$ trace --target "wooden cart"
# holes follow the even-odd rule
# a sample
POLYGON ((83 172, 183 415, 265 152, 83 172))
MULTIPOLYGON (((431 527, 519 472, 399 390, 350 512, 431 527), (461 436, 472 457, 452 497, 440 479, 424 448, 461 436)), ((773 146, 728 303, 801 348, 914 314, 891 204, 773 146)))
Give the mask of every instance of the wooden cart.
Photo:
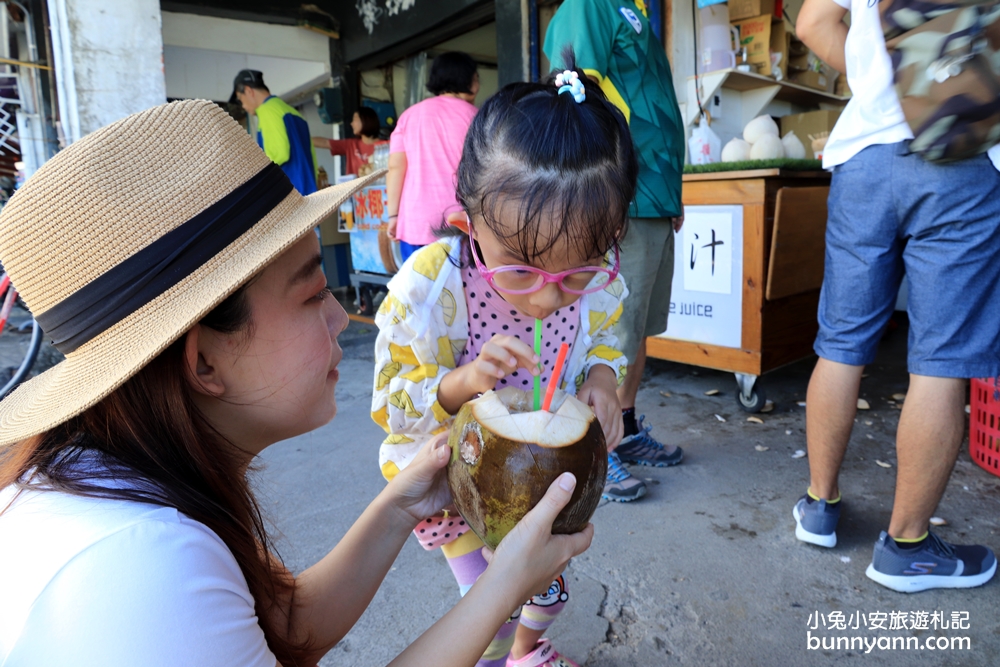
MULTIPOLYGON (((825 172, 799 172, 776 169, 684 175, 683 200, 688 220, 704 206, 742 206, 742 281, 733 276, 734 293, 741 283, 741 304, 731 321, 740 320, 739 334, 731 332, 732 347, 670 336, 670 332, 647 339, 647 356, 735 373, 740 390, 737 394, 742 409, 757 413, 765 404, 765 394, 759 378, 763 373, 814 354, 812 348, 817 329, 817 309, 823 274, 827 209, 830 175, 825 172)), ((680 248, 675 262, 674 293, 678 293, 688 253, 680 248)), ((680 245, 683 235, 675 237, 680 245)))

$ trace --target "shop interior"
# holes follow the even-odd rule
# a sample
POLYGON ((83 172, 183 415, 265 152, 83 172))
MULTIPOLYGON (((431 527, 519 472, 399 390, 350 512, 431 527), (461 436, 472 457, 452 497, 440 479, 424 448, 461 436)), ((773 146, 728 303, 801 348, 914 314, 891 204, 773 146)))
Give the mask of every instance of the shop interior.
MULTIPOLYGON (((367 66, 357 72, 357 97, 359 104, 373 109, 379 114, 382 138, 388 139, 397 118, 409 107, 431 97, 426 86, 434 58, 442 53, 460 51, 468 54, 477 62, 480 88, 474 105, 479 106, 497 91, 499 86, 497 59, 497 27, 495 21, 490 21, 427 47, 406 56, 367 66)), ((339 220, 331 220, 321 227, 325 255, 331 255, 330 246, 340 246, 345 238, 350 251, 349 287, 341 297, 350 315, 366 320, 373 315, 385 293, 385 285, 403 262, 398 245, 385 235, 385 222, 372 217, 372 197, 380 200, 384 195, 384 185, 380 184, 359 195, 364 204, 345 208, 339 220)), ((333 124, 324 128, 329 134, 319 135, 342 139, 349 130, 347 122, 333 124)), ((342 158, 337 157, 332 178, 343 178, 342 158)), ((383 167, 376 152, 372 167, 383 167)), ((344 120, 352 113, 345 105, 344 120)), ((342 282, 337 286, 348 287, 348 283, 342 282)))

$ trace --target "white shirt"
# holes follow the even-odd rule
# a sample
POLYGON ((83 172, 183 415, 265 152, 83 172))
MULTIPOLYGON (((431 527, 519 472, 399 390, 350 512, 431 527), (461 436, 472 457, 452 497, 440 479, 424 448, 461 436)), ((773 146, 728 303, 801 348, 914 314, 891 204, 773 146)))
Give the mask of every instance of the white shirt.
MULTIPOLYGON (((912 139, 913 135, 906 121, 893 85, 894 72, 886 49, 877 2, 866 0, 834 0, 839 6, 851 11, 851 23, 845 46, 845 53, 848 82, 853 94, 831 133, 823 153, 823 168, 830 169, 845 162, 870 145, 896 143, 912 139)), ((1000 170, 1000 146, 994 146, 988 154, 994 165, 1000 170)))
MULTIPOLYGON (((34 667, 40 665, 72 665, 76 667, 176 667, 198 665, 254 667, 276 667, 255 615, 254 602, 232 553, 212 530, 172 509, 143 503, 78 497, 58 492, 24 491, 0 517, 0 667, 34 667)), ((0 488, 0 509, 6 508, 14 494, 14 487, 0 488)))

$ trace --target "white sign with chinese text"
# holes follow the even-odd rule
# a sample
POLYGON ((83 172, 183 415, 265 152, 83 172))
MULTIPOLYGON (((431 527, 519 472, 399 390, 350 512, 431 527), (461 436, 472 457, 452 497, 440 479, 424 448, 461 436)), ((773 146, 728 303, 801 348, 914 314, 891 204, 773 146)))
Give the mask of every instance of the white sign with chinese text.
POLYGON ((694 216, 686 218, 680 234, 680 239, 684 252, 682 265, 684 290, 691 292, 708 292, 722 294, 732 294, 733 288, 731 281, 734 252, 733 239, 733 217, 731 213, 723 212, 706 212, 698 211, 694 216))
POLYGON ((685 221, 681 231, 675 238, 675 257, 671 299, 665 337, 740 349, 742 342, 743 206, 686 206, 685 221))

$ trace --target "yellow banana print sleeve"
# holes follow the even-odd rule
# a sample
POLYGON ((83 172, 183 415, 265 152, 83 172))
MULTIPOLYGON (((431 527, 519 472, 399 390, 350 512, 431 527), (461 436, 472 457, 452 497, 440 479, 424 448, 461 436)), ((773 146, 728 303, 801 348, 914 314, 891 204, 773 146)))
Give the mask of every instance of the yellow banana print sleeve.
POLYGON ((619 276, 602 291, 590 296, 587 325, 590 341, 584 362, 584 379, 593 366, 600 364, 610 367, 616 374, 619 386, 624 380, 629 362, 621 351, 619 341, 614 332, 614 325, 622 315, 624 299, 629 295, 622 276, 619 276))
POLYGON ((440 241, 420 249, 390 282, 389 291, 375 318, 379 331, 375 347, 375 371, 373 384, 372 419, 388 433, 380 448, 379 464, 384 476, 389 479, 405 467, 429 438, 447 428, 452 418, 437 401, 438 386, 444 375, 454 369, 464 349, 468 332, 468 320, 460 274, 449 258, 457 249, 456 242, 440 241))

